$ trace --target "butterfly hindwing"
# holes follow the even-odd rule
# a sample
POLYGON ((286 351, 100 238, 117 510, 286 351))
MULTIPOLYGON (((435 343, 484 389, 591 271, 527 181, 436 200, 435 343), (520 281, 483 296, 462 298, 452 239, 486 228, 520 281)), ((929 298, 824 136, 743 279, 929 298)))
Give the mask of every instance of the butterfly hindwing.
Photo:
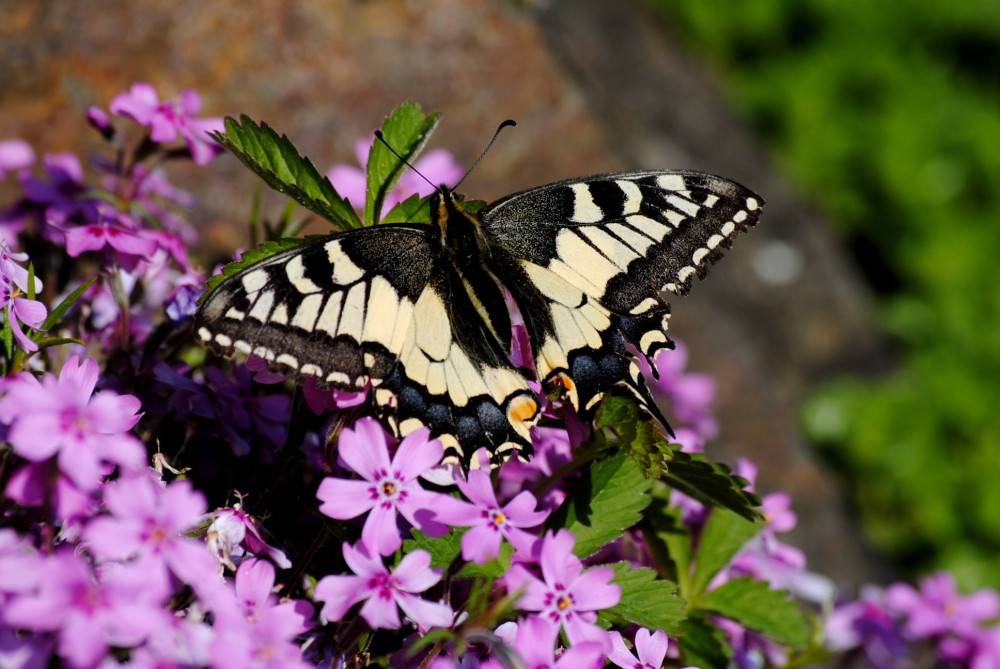
MULTIPOLYGON (((730 245, 734 236, 756 223, 763 203, 757 195, 734 183, 711 175, 688 172, 638 172, 604 175, 553 184, 509 196, 489 206, 482 214, 484 234, 491 245, 504 250, 509 259, 504 264, 517 263, 531 286, 520 299, 533 304, 525 310, 533 316, 527 319, 540 381, 568 384, 573 405, 586 415, 610 387, 623 384, 639 397, 651 412, 657 414, 628 346, 649 358, 672 345, 665 333, 670 309, 662 293, 686 294, 695 275, 702 276, 730 245)), ((506 279, 517 296, 516 278, 506 279)))

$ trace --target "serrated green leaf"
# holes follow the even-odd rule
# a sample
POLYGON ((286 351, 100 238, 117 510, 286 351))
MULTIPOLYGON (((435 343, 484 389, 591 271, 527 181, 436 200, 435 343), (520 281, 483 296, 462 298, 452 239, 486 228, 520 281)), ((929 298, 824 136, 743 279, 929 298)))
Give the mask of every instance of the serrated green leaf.
POLYGON ((641 408, 636 398, 619 395, 609 395, 599 407, 594 423, 598 429, 609 430, 617 436, 621 446, 638 465, 644 476, 651 478, 660 478, 667 470, 668 463, 672 456, 672 451, 663 436, 641 408))
POLYGON ((726 640, 724 632, 704 615, 694 612, 689 617, 680 623, 680 633, 677 639, 684 665, 699 667, 701 669, 727 669, 733 653, 731 647, 726 640))
POLYGON ((653 558, 661 573, 676 581, 682 598, 690 595, 690 588, 692 553, 690 529, 683 523, 681 509, 669 505, 669 491, 665 489, 653 493, 653 501, 644 513, 643 534, 653 558))
POLYGON ((431 566, 435 568, 447 569, 461 552, 461 537, 464 531, 454 530, 441 537, 431 537, 419 531, 414 530, 411 537, 403 542, 403 549, 405 553, 410 553, 414 550, 421 549, 431 553, 431 566))
POLYGON ((212 137, 263 179, 268 185, 344 230, 360 227, 361 223, 356 213, 349 203, 340 196, 327 178, 319 173, 312 163, 299 152, 286 135, 280 135, 265 123, 258 124, 246 115, 241 115, 239 121, 230 117, 225 118, 225 133, 213 133, 212 137))
POLYGON ((49 312, 48 316, 39 328, 42 331, 47 331, 57 324, 62 317, 82 296, 97 280, 96 276, 82 283, 82 284, 63 299, 62 302, 49 312))
POLYGON ((671 487, 707 505, 728 509, 753 522, 763 518, 756 508, 760 502, 757 496, 742 489, 746 482, 740 477, 733 475, 729 467, 720 463, 709 462, 700 454, 688 454, 672 446, 673 453, 662 480, 671 487))
POLYGON ((735 621, 748 628, 763 634, 779 642, 797 648, 805 647, 809 640, 809 626, 800 608, 785 591, 772 590, 766 582, 747 577, 729 581, 705 594, 698 602, 699 608, 735 621))
POLYGON ((716 508, 711 513, 703 529, 695 561, 695 570, 691 580, 691 599, 696 600, 720 570, 729 564, 738 551, 763 527, 763 523, 753 523, 726 509, 716 508))
POLYGON ((232 262, 224 266, 221 273, 210 277, 206 283, 206 290, 199 299, 199 304, 203 303, 207 298, 222 282, 231 277, 261 261, 272 256, 310 241, 323 238, 323 236, 311 236, 304 238, 287 238, 276 241, 266 242, 256 248, 245 252, 240 260, 232 262))
POLYGON ((369 155, 367 169, 367 188, 364 219, 366 225, 373 225, 379 221, 381 210, 386 197, 407 167, 386 145, 387 144, 404 159, 412 164, 417 155, 424 145, 440 119, 440 113, 425 115, 418 103, 407 101, 395 108, 383 124, 382 131, 384 142, 374 139, 369 155))
POLYGON ((652 629, 661 629, 670 634, 676 634, 680 629, 680 624, 686 617, 686 604, 676 593, 676 585, 669 581, 658 579, 654 570, 646 568, 637 568, 627 561, 607 565, 614 570, 615 576, 612 582, 621 588, 621 600, 617 605, 599 613, 599 617, 609 622, 623 624, 625 621, 652 629))
POLYGON ((649 490, 653 482, 643 476, 637 465, 627 454, 619 452, 593 464, 572 488, 566 500, 549 519, 547 527, 553 529, 566 528, 573 532, 576 539, 574 553, 582 558, 591 555, 621 535, 624 529, 636 524, 641 518, 641 512, 650 502, 649 490))
POLYGON ((430 221, 430 214, 429 199, 421 199, 419 195, 413 195, 393 207, 381 221, 382 224, 391 223, 425 223, 430 221))

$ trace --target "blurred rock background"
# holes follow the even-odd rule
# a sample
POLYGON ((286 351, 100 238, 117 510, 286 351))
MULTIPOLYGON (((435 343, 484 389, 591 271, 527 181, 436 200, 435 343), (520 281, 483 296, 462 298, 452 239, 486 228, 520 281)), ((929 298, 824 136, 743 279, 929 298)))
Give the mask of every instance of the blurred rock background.
MULTIPOLYGON (((759 489, 789 491, 801 521, 791 541, 806 550, 811 567, 847 586, 884 578, 891 573, 860 536, 836 481, 815 458, 799 427, 800 401, 835 373, 883 371, 888 365, 886 346, 875 328, 870 290, 821 213, 791 188, 721 94, 717 73, 683 46, 671 24, 640 2, 587 0, 539 2, 408 1, 404 0, 213 2, 0 0, 0 138, 22 137, 42 152, 72 150, 86 156, 98 143, 83 121, 88 105, 102 106, 136 80, 152 82, 166 99, 187 87, 202 93, 204 115, 248 115, 286 133, 323 170, 337 162, 353 162, 353 141, 370 132, 396 103, 410 98, 445 117, 430 145, 450 149, 464 165, 472 162, 501 119, 517 120, 462 188, 469 196, 489 200, 512 191, 568 177, 616 169, 689 168, 727 175, 762 194, 768 202, 762 225, 739 243, 708 281, 674 304, 674 334, 691 347, 690 369, 712 373, 719 381, 720 436, 709 452, 731 463, 740 454, 760 463, 759 489)), ((176 180, 199 198, 194 217, 202 227, 205 256, 228 252, 247 243, 245 223, 258 180, 229 156, 204 171, 192 169, 176 180)))

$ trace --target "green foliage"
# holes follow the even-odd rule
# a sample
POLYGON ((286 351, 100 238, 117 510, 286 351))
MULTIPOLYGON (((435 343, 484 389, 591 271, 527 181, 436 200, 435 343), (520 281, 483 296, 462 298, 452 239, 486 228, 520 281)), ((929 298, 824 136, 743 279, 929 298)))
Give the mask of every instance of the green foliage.
POLYGON ((258 124, 244 114, 239 121, 228 116, 225 120, 226 133, 214 133, 213 138, 230 151, 274 189, 288 196, 307 209, 321 216, 341 229, 358 228, 361 224, 351 205, 338 194, 328 179, 320 174, 309 160, 301 155, 286 135, 279 135, 265 123, 258 124))
POLYGON ((643 476, 635 462, 624 453, 618 453, 593 464, 573 487, 565 501, 549 519, 547 526, 552 529, 565 528, 571 530, 576 538, 575 553, 582 558, 591 555, 621 535, 624 529, 632 526, 640 520, 642 511, 650 502, 649 490, 653 482, 643 476))
POLYGON ((632 397, 612 395, 603 402, 595 419, 595 428, 612 433, 617 438, 617 443, 635 462, 644 476, 660 479, 672 487, 708 505, 727 508, 752 521, 761 517, 755 507, 760 505, 757 496, 742 489, 748 484, 743 478, 733 475, 727 465, 709 462, 700 454, 688 454, 681 451, 678 445, 669 444, 656 426, 640 408, 636 399, 632 397))
POLYGON ((1000 61, 1000 4, 987 0, 945 5, 932 0, 897 3, 839 3, 828 0, 651 0, 721 70, 730 99, 746 121, 767 141, 786 175, 830 213, 851 245, 862 250, 861 265, 881 294, 882 323, 905 352, 898 373, 878 383, 844 382, 823 393, 806 411, 806 425, 845 475, 870 538, 914 571, 951 568, 965 584, 1000 584, 1000 430, 997 408, 1000 404, 1000 291, 996 290, 996 257, 1000 247, 1000 164, 997 66, 1000 61))
POLYGON ((680 624, 686 618, 685 603, 676 593, 676 585, 672 582, 657 578, 656 573, 649 568, 637 568, 625 561, 608 565, 615 571, 613 582, 621 588, 621 600, 619 604, 598 614, 601 619, 617 625, 636 624, 653 630, 661 629, 670 634, 677 634, 680 630, 680 624))
POLYGON ((369 155, 367 167, 367 197, 364 216, 365 224, 372 225, 378 222, 385 198, 395 185, 404 170, 409 168, 390 151, 389 146, 404 159, 412 163, 439 122, 440 113, 425 115, 418 104, 411 102, 406 102, 395 108, 383 124, 382 133, 384 141, 374 140, 369 155))
POLYGON ((684 665, 700 667, 702 669, 711 669, 727 667, 732 656, 732 649, 727 642, 723 631, 704 614, 694 613, 680 623, 681 634, 677 639, 684 665))
POLYGON ((809 627, 798 605, 791 600, 787 592, 770 589, 767 583, 749 578, 742 578, 726 582, 703 596, 699 602, 699 608, 738 622, 748 628, 766 635, 782 643, 798 648, 804 647, 809 640, 809 627))
POLYGON ((695 568, 691 583, 691 591, 683 594, 691 600, 696 600, 722 568, 726 566, 743 546, 760 530, 761 526, 750 522, 725 509, 715 509, 709 517, 703 529, 695 562, 695 568))

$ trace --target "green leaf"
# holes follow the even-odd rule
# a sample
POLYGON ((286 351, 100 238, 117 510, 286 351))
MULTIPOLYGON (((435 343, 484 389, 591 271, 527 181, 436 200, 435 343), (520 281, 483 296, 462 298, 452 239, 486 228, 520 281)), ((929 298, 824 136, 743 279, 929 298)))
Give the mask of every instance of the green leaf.
POLYGON ((766 582, 747 577, 729 581, 705 594, 698 603, 698 607, 738 622, 748 628, 761 633, 779 642, 798 648, 805 647, 809 640, 809 626, 803 613, 786 591, 772 590, 766 582))
POLYGON ((33 263, 29 262, 28 269, 27 292, 27 299, 32 300, 36 300, 35 283, 35 272, 33 263))
POLYGON ((239 121, 230 117, 225 118, 225 133, 212 133, 213 138, 230 151, 274 189, 291 198, 304 207, 328 220, 341 229, 360 228, 361 222, 350 204, 339 195, 327 178, 319 173, 310 161, 299 153, 287 136, 280 135, 265 123, 258 124, 246 115, 241 115, 239 121))
POLYGON ((425 223, 430 221, 430 214, 429 199, 421 199, 419 195, 413 195, 399 203, 392 208, 381 221, 382 224, 391 223, 425 223))
POLYGON ((642 526, 643 535, 660 573, 676 580, 682 597, 690 596, 691 565, 692 559, 691 532, 683 522, 681 509, 668 505, 669 489, 654 491, 652 504, 646 509, 642 526))
POLYGON ((689 617, 680 623, 680 634, 677 638, 684 665, 699 667, 701 669, 726 669, 732 657, 732 649, 726 640, 724 632, 705 616, 697 612, 693 612, 689 617))
POLYGON ((621 535, 624 529, 636 524, 641 518, 641 512, 650 502, 649 490, 653 482, 645 478, 636 463, 624 453, 619 452, 593 464, 577 482, 564 502, 548 521, 547 526, 553 529, 565 528, 571 530, 576 537, 575 554, 582 558, 589 556, 621 535))
POLYGON ((672 452, 663 436, 644 412, 635 398, 618 395, 609 395, 599 407, 594 423, 598 429, 609 430, 617 436, 621 446, 637 464, 646 477, 659 478, 666 473, 668 463, 672 456, 672 452))
POLYGON ((207 298, 222 282, 257 263, 265 259, 310 241, 323 238, 323 236, 311 236, 304 238, 287 238, 271 242, 266 242, 255 249, 245 252, 240 260, 227 264, 220 274, 210 277, 206 283, 206 290, 199 299, 199 303, 203 303, 207 298))
POLYGON ((0 336, 3 342, 6 360, 10 362, 13 356, 13 333, 11 324, 10 307, 10 302, 4 308, 4 323, 0 336))
POLYGON ((372 225, 378 222, 385 198, 395 185, 404 169, 408 169, 403 162, 390 151, 387 144, 404 159, 412 164, 415 158, 439 122, 440 113, 425 115, 418 104, 408 101, 395 108, 383 124, 382 131, 384 143, 375 138, 369 155, 367 169, 367 196, 365 205, 364 220, 366 225, 372 225))
POLYGON ((97 280, 97 276, 86 281, 64 298, 62 302, 49 312, 48 316, 39 328, 42 331, 47 331, 57 324, 63 316, 83 295, 97 280))
POLYGON ((435 568, 447 569, 461 552, 461 537, 465 530, 454 530, 441 537, 431 537, 417 530, 412 530, 412 538, 404 540, 403 549, 406 554, 418 549, 426 550, 431 556, 431 566, 435 568))
POLYGON ((760 502, 757 496, 742 489, 746 484, 745 480, 732 474, 729 467, 720 463, 706 461, 703 455, 682 452, 678 447, 671 446, 672 456, 662 480, 673 488, 707 505, 726 508, 751 521, 762 519, 762 515, 756 508, 760 502))
POLYGON ((618 624, 633 623, 653 630, 661 629, 670 634, 676 634, 680 629, 680 624, 686 617, 686 604, 676 593, 676 584, 657 578, 654 570, 646 568, 637 568, 627 561, 607 565, 615 571, 613 582, 621 587, 621 600, 617 605, 599 613, 599 617, 609 622, 618 624))
POLYGON ((35 341, 41 350, 42 349, 60 345, 71 344, 86 345, 86 343, 80 339, 64 337, 43 337, 35 341))
POLYGON ((713 509, 704 527, 695 561, 695 571, 692 578, 690 598, 695 601, 720 570, 727 565, 741 548, 763 527, 763 523, 752 523, 726 509, 713 509))
POLYGON ((482 578, 497 579, 503 576, 509 568, 514 549, 508 542, 504 541, 501 545, 498 558, 481 565, 471 562, 466 563, 458 572, 455 577, 460 579, 473 578, 482 578))

